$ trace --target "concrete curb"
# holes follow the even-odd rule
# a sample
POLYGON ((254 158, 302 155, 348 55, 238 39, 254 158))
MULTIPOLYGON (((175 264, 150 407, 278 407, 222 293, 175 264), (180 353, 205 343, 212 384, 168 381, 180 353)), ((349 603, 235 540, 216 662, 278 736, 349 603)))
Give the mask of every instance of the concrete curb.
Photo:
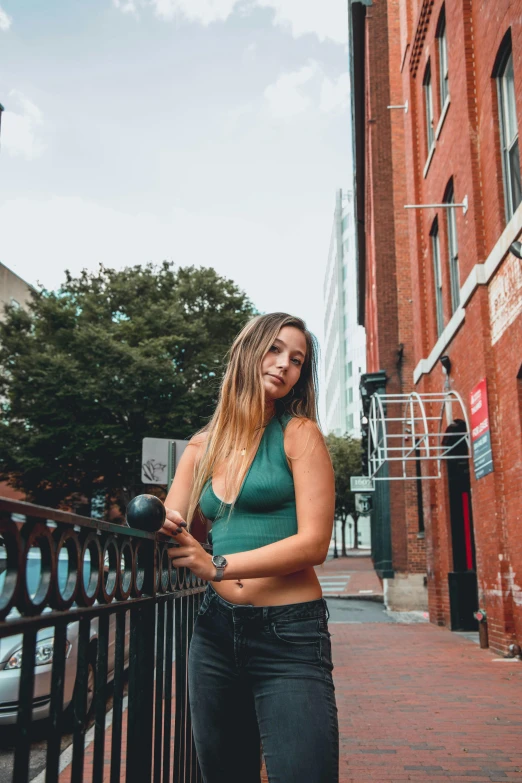
POLYGON ((380 603, 384 603, 384 596, 381 594, 332 594, 328 593, 326 596, 323 592, 323 598, 327 599, 330 598, 348 600, 359 600, 370 601, 380 603))

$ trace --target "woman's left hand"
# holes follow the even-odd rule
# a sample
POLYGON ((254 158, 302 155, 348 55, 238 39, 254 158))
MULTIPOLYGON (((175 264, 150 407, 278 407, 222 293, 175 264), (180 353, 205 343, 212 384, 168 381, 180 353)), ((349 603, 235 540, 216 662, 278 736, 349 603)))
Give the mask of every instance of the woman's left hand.
POLYGON ((180 529, 176 536, 176 540, 179 546, 168 549, 168 554, 172 561, 172 565, 176 568, 187 567, 197 576, 207 581, 213 580, 216 575, 216 569, 212 562, 212 557, 192 535, 184 529, 180 529))

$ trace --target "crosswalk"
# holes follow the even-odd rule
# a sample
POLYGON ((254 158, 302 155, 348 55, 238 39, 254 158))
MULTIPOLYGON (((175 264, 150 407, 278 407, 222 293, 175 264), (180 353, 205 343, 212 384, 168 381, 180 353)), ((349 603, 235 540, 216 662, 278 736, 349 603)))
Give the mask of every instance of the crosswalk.
POLYGON ((319 576, 319 581, 324 595, 338 595, 343 593, 347 586, 350 578, 350 573, 338 573, 331 576, 319 576))

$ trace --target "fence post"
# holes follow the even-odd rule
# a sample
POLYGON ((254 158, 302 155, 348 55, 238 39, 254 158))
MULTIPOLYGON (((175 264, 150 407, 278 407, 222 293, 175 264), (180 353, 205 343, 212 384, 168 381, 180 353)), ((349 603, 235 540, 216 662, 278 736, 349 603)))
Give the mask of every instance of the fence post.
MULTIPOLYGON (((152 774, 153 742, 155 645, 155 630, 156 600, 151 599, 146 602, 135 606, 130 610, 130 643, 127 741, 126 783, 150 783, 152 774)), ((147 542, 146 555, 144 593, 152 597, 155 593, 155 545, 147 542)))

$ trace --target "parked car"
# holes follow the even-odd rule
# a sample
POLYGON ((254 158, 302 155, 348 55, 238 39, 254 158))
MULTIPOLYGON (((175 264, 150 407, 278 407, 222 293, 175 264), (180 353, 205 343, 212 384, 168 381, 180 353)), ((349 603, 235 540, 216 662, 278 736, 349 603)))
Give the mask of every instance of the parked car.
MULTIPOLYGON (((17 718, 22 656, 23 634, 0 638, 0 726, 16 723, 17 718)), ((37 635, 33 705, 33 721, 49 717, 52 667, 54 648, 54 629, 51 627, 40 630, 37 635)), ((67 643, 64 688, 64 711, 72 701, 75 687, 77 671, 79 622, 73 621, 67 625, 67 643)), ((90 625, 90 637, 88 657, 88 681, 87 706, 90 711, 96 686, 96 656, 98 633, 98 620, 93 618, 90 625)), ((28 552, 28 574, 27 579, 29 592, 35 594, 40 578, 40 555, 38 549, 28 552)), ((116 631, 116 622, 115 615, 111 613, 109 625, 108 666, 108 682, 114 678, 114 654, 116 631)), ((58 564, 58 578, 61 586, 65 585, 67 574, 67 555, 65 551, 58 564)), ((127 615, 125 639, 125 665, 127 668, 129 656, 129 619, 127 615)), ((0 546, 0 594, 5 580, 5 567, 2 569, 2 561, 5 551, 0 546)), ((6 622, 17 615, 17 611, 13 609, 6 622)), ((87 568, 84 577, 88 581, 89 573, 87 568)))

